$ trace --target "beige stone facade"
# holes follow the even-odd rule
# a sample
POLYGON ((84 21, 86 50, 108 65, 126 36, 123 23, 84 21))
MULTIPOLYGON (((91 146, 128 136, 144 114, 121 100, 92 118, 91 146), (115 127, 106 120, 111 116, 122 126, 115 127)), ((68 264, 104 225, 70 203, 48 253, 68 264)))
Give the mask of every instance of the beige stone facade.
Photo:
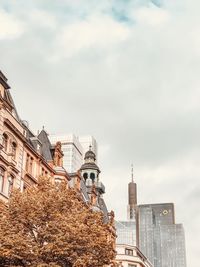
POLYGON ((48 143, 48 136, 44 130, 37 136, 34 135, 26 125, 26 124, 21 121, 19 117, 10 93, 10 88, 5 77, 1 71, 0 74, 0 199, 7 200, 13 187, 22 190, 31 185, 37 183, 38 176, 46 175, 56 180, 65 179, 67 182, 70 178, 66 171, 62 168, 62 156, 63 156, 60 143, 56 144, 56 146, 52 147, 49 141, 49 146, 45 145, 48 143))
POLYGON ((117 262, 119 267, 154 267, 140 251, 137 247, 133 246, 126 245, 120 244, 121 245, 116 245, 117 254, 116 259, 117 262))

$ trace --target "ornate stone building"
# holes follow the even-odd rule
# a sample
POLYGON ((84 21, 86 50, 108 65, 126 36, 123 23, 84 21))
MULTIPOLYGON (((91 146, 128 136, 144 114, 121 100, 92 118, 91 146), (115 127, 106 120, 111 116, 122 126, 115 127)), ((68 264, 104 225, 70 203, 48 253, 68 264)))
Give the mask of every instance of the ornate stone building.
POLYGON ((37 183, 37 178, 42 175, 46 175, 57 180, 65 179, 66 181, 70 181, 70 177, 62 166, 62 158, 63 154, 61 149, 61 145, 58 141, 55 147, 51 145, 47 134, 43 129, 36 137, 27 126, 25 122, 21 121, 17 112, 14 102, 10 93, 10 86, 8 85, 6 77, 0 71, 0 199, 7 199, 13 187, 18 188, 22 190, 31 185, 37 183))
POLYGON ((27 125, 27 123, 21 120, 17 112, 14 102, 10 93, 10 87, 4 74, 0 71, 0 199, 5 201, 8 199, 13 188, 17 188, 23 191, 28 187, 37 183, 37 179, 41 176, 48 176, 52 178, 52 182, 57 182, 64 179, 69 187, 72 187, 79 191, 83 199, 93 210, 103 212, 104 216, 104 221, 108 224, 110 231, 109 239, 112 239, 113 246, 113 250, 115 250, 115 241, 114 212, 108 212, 106 205, 103 199, 103 195, 105 192, 105 188, 99 179, 100 170, 96 164, 96 154, 90 150, 85 154, 85 161, 80 170, 76 173, 69 175, 63 166, 63 154, 61 142, 58 141, 52 145, 44 128, 38 135, 34 135, 27 125))
POLYGON ((105 192, 105 188, 99 179, 100 170, 96 164, 96 154, 90 150, 85 154, 85 162, 77 173, 69 175, 63 166, 63 155, 61 142, 57 141, 52 145, 44 128, 38 135, 34 135, 27 125, 27 123, 21 120, 19 116, 10 92, 10 87, 4 74, 0 70, 0 199, 7 200, 13 187, 18 188, 22 191, 28 187, 37 183, 38 177, 43 175, 51 177, 53 181, 60 181, 65 179, 70 187, 73 187, 80 191, 84 200, 88 205, 92 205, 94 209, 103 211, 106 222, 113 216, 109 216, 106 205, 103 199, 103 195, 105 192))

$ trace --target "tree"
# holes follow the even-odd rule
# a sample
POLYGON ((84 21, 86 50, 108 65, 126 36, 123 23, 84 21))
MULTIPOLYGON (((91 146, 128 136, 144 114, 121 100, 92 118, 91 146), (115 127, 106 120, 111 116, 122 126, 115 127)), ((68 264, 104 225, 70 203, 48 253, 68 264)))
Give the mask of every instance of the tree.
POLYGON ((73 189, 68 189, 65 182, 55 186, 47 177, 41 177, 37 185, 29 188, 22 192, 18 190, 13 191, 10 198, 7 203, 0 202, 0 266, 34 266, 47 267, 45 266, 64 267, 99 267, 111 263, 115 256, 115 252, 113 248, 113 238, 111 238, 111 225, 103 223, 103 214, 100 212, 95 212, 87 205, 83 201, 80 194, 73 189))

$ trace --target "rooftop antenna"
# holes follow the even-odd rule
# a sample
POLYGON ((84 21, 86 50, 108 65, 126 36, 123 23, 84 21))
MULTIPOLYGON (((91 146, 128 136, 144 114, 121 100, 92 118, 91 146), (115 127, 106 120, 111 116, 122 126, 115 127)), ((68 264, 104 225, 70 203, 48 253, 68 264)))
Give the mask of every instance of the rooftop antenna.
POLYGON ((92 145, 90 144, 89 149, 91 152, 92 148, 92 145))
POLYGON ((131 165, 131 176, 132 184, 134 181, 134 177, 133 166, 133 162, 131 165))

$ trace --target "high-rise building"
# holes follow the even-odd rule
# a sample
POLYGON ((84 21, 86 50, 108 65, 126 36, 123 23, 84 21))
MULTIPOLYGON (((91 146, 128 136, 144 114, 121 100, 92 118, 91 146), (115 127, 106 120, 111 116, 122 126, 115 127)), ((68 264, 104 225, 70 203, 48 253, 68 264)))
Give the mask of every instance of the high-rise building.
POLYGON ((62 149, 64 154, 63 163, 64 166, 66 170, 70 173, 74 173, 78 171, 83 163, 85 154, 89 149, 90 146, 92 150, 95 154, 97 158, 98 147, 97 149, 97 143, 94 137, 90 136, 91 135, 85 136, 80 136, 78 137, 73 134, 68 134, 66 135, 50 135, 49 137, 52 143, 54 144, 58 141, 60 141, 62 145, 62 149))
POLYGON ((160 204, 155 204, 139 205, 138 208, 139 238, 139 247, 141 250, 154 265, 154 267, 186 267, 185 239, 184 234, 184 230, 182 224, 175 224, 174 204, 170 203, 158 203, 160 204))
POLYGON ((82 147, 77 137, 73 134, 69 134, 67 135, 50 135, 49 137, 52 143, 54 144, 59 141, 60 141, 62 145, 62 149, 64 154, 63 161, 63 165, 66 170, 70 173, 74 173, 78 171, 81 166, 83 162, 83 158, 84 152, 82 147))
POLYGON ((134 181, 133 172, 133 167, 132 165, 131 181, 128 186, 128 202, 127 215, 128 221, 116 221, 115 224, 117 236, 116 243, 116 248, 117 254, 116 259, 120 267, 153 267, 151 263, 148 260, 143 254, 137 246, 138 242, 137 237, 137 226, 138 228, 137 221, 137 186, 134 181))
POLYGON ((185 241, 183 225, 175 223, 174 203, 165 203, 141 205, 137 205, 137 186, 134 180, 133 173, 133 169, 132 167, 131 181, 128 185, 128 202, 127 215, 128 221, 116 221, 117 237, 117 245, 123 245, 123 244, 135 246, 144 254, 154 267, 186 267, 186 262, 185 241))

